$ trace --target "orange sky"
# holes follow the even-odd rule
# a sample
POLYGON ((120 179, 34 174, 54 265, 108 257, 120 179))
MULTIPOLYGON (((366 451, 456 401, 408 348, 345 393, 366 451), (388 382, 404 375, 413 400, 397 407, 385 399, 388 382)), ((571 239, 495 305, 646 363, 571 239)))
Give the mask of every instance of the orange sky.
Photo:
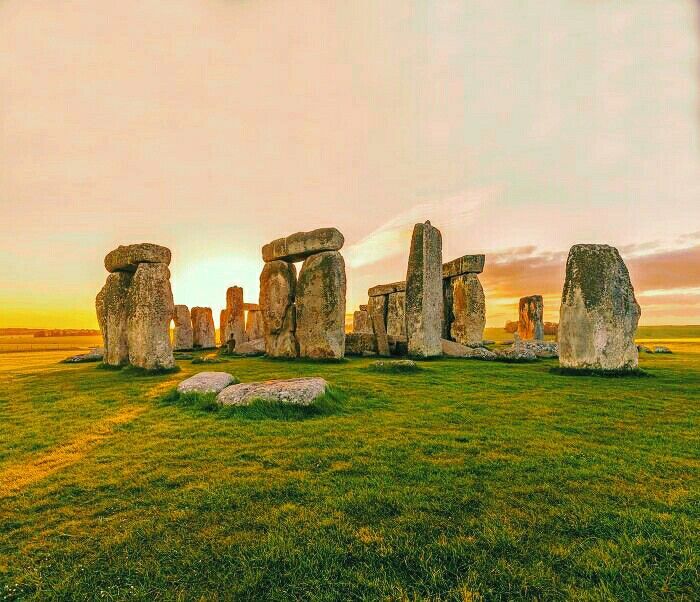
POLYGON ((176 303, 222 307, 228 285, 244 285, 247 302, 256 300, 261 244, 290 232, 334 225, 345 234, 349 312, 365 300, 368 286, 403 278, 412 224, 429 219, 443 231, 445 260, 467 253, 487 253, 484 282, 489 326, 515 318, 519 296, 545 294, 545 319, 556 321, 566 253, 574 242, 604 242, 619 247, 628 264, 643 312, 642 323, 700 323, 700 140, 698 124, 698 4, 692 0, 582 3, 577 0, 438 2, 357 0, 353 2, 190 0, 0 0, 0 206, 4 236, 0 237, 0 327, 95 327, 94 296, 106 279, 101 258, 116 245, 150 240, 173 249, 172 280, 176 303))

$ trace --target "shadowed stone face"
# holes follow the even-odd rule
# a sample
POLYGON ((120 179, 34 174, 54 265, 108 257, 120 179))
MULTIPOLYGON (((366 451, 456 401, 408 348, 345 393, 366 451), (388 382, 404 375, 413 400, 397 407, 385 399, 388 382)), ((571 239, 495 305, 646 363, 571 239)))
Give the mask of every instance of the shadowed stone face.
POLYGON ((417 224, 414 228, 408 264, 406 283, 406 325, 409 354, 418 357, 430 357, 442 355, 441 338, 443 315, 442 243, 441 233, 428 222, 424 224, 417 224))
POLYGON ((149 370, 172 368, 175 364, 170 339, 170 323, 175 311, 170 283, 170 271, 164 263, 141 263, 134 274, 128 296, 128 337, 129 361, 132 365, 149 370))
POLYGON ((386 328, 388 336, 406 337, 405 304, 406 296, 405 292, 397 292, 387 295, 387 321, 386 328))
POLYGON ((312 255, 305 260, 299 275, 296 293, 297 321, 296 335, 299 345, 299 357, 316 358, 343 358, 345 351, 345 338, 344 325, 345 319, 346 285, 345 263, 341 254, 335 250, 312 255))
POLYGON ((266 354, 272 357, 281 357, 292 358, 298 356, 298 347, 295 334, 296 326, 296 310, 294 303, 296 288, 296 269, 293 264, 283 261, 272 261, 265 264, 260 276, 260 291, 259 304, 263 322, 266 354))
POLYGON ((193 347, 206 349, 216 347, 215 332, 215 326, 211 308, 207 307, 193 307, 191 312, 193 335, 193 347))
POLYGON ((189 308, 185 305, 175 305, 174 323, 173 344, 174 350, 188 350, 193 348, 193 334, 191 318, 189 308))
POLYGON ((451 282, 452 293, 451 298, 453 320, 450 329, 451 338, 463 345, 471 345, 481 343, 483 339, 484 328, 486 323, 484 290, 476 274, 470 273, 453 278, 451 282))
POLYGON ((521 298, 519 304, 519 309, 518 334, 522 340, 544 340, 543 307, 543 298, 539 294, 521 298))
POLYGON ((132 279, 132 273, 122 273, 109 274, 104 286, 96 297, 96 310, 98 321, 102 334, 104 346, 103 362, 108 365, 117 366, 127 365, 129 360, 128 345, 128 313, 127 298, 132 279))
POLYGON ((561 366, 576 369, 631 370, 638 368, 638 354, 634 339, 641 311, 636 299, 628 271, 617 249, 606 245, 576 245, 571 248, 567 261, 566 276, 560 312, 559 336, 559 357, 561 366))

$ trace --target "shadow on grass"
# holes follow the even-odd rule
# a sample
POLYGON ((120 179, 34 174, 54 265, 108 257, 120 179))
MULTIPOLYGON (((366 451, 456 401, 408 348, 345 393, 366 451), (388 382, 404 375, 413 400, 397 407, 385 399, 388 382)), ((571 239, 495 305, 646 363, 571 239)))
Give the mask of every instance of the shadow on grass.
POLYGON ((95 368, 102 370, 117 371, 126 376, 139 377, 154 377, 176 373, 181 371, 181 368, 177 365, 171 368, 161 368, 153 370, 147 370, 143 368, 132 366, 113 366, 102 363, 95 368))
POLYGON ((324 395, 317 398, 311 405, 305 406, 261 399, 252 401, 248 406, 224 406, 216 402, 217 393, 187 393, 181 394, 175 389, 163 396, 159 402, 163 405, 175 406, 202 414, 213 414, 220 418, 236 418, 246 420, 267 420, 296 421, 345 413, 344 403, 347 399, 347 394, 329 387, 324 395))
POLYGON ((612 378, 650 378, 654 376, 648 372, 641 369, 627 370, 611 370, 589 369, 581 369, 565 368, 558 366, 549 368, 549 373, 562 376, 578 376, 612 378))

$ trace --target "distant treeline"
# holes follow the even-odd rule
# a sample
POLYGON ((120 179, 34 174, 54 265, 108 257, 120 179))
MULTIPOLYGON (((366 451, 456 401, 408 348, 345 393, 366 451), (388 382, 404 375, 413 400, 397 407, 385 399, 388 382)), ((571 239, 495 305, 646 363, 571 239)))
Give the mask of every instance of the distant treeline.
POLYGON ((15 335, 32 335, 37 338, 44 337, 87 336, 93 336, 100 335, 100 331, 91 329, 48 329, 26 328, 0 328, 0 336, 15 335))
MULTIPOLYGON (((558 332, 558 323, 548 322, 544 322, 544 335, 556 335, 558 332)), ((518 328, 518 321, 507 321, 505 325, 504 330, 509 333, 513 333, 517 332, 518 328)))

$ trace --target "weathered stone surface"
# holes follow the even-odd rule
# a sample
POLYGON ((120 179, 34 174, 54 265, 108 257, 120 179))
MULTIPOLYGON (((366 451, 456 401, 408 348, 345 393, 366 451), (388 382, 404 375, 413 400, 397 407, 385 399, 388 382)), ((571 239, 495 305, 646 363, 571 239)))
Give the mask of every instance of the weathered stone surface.
POLYGON ((443 278, 450 278, 466 274, 478 274, 483 272, 485 261, 485 255, 480 254, 478 255, 467 255, 458 258, 446 263, 442 266, 442 270, 443 278))
POLYGON ((519 302, 519 316, 517 333, 522 340, 544 340, 543 307, 543 299, 541 295, 534 295, 521 298, 519 302))
POLYGON ((140 263, 159 263, 169 265, 171 258, 171 252, 168 248, 158 245, 150 243, 131 244, 133 245, 120 246, 111 252, 105 257, 104 264, 108 272, 114 272, 121 271, 130 272, 134 273, 140 263))
POLYGON ((396 292, 388 295, 387 300, 387 319, 386 328, 388 336, 406 336, 405 305, 405 292, 396 292))
POLYGON ((473 345, 480 344, 483 340, 484 329, 486 323, 484 290, 476 274, 469 273, 451 279, 452 289, 452 310, 453 320, 450 326, 450 334, 452 339, 463 345, 473 345))
POLYGON ((219 341, 222 346, 226 345, 227 341, 229 340, 228 331, 228 310, 224 308, 220 311, 219 328, 219 341))
POLYGON ((666 346, 655 346, 654 349, 653 353, 658 354, 672 354, 672 353, 671 349, 666 346))
POLYGON ((388 295, 397 292, 405 292, 406 288, 406 281, 401 281, 393 283, 378 285, 368 289, 368 296, 372 297, 388 295))
POLYGON ((369 297, 369 312, 372 323, 372 328, 375 335, 377 346, 377 351, 379 355, 386 356, 390 356, 390 349, 386 329, 386 321, 388 310, 387 295, 369 297))
POLYGON ((359 308, 360 311, 368 311, 368 305, 360 305, 359 308))
POLYGON ((315 377, 308 377, 285 380, 274 380, 262 382, 246 383, 232 385, 222 390, 217 397, 217 401, 223 405, 247 405, 256 400, 260 400, 300 405, 310 405, 317 398, 325 393, 328 384, 323 378, 315 377))
POLYGON ((519 342, 521 346, 534 352, 538 358, 554 358, 558 357, 558 344, 555 342, 549 342, 538 340, 527 340, 519 342))
POLYGON ((251 341, 264 338, 264 326, 261 310, 251 310, 248 310, 246 321, 245 334, 245 341, 251 341))
POLYGON ((504 328, 504 330, 508 333, 512 333, 510 334, 517 332, 518 328, 518 322, 516 321, 506 321, 504 328))
POLYGON ((233 376, 228 373, 224 372, 205 371, 197 374, 179 383, 177 390, 180 393, 218 393, 233 383, 238 382, 233 376))
POLYGON ((243 303, 243 309, 246 311, 259 311, 261 306, 257 303, 243 303))
POLYGON ((132 273, 115 273, 109 275, 104 286, 96 297, 96 313, 103 339, 104 353, 103 362, 108 365, 117 366, 125 365, 129 362, 128 345, 128 294, 132 279, 132 273))
POLYGON ((344 238, 341 232, 335 228, 322 228, 307 232, 299 232, 264 245, 262 249, 262 257, 265 262, 280 260, 290 262, 297 262, 305 259, 315 254, 327 251, 338 251, 343 247, 344 238))
POLYGON ((257 338, 259 339, 249 340, 237 346, 236 347, 233 352, 234 355, 250 357, 254 356, 265 355, 265 338, 257 338))
POLYGON ((366 352, 371 353, 377 353, 377 341, 376 336, 372 333, 360 333, 354 332, 346 334, 345 351, 345 355, 362 355, 366 352))
POLYGON ((495 353, 483 347, 468 347, 453 341, 442 339, 441 342, 442 350, 444 355, 450 357, 455 357, 486 360, 493 360, 497 357, 495 353))
POLYGON ((189 350, 193 348, 193 334, 191 317, 189 309, 186 305, 175 305, 173 340, 173 349, 176 351, 185 350, 189 350))
POLYGON ((245 318, 243 296, 243 288, 236 286, 227 288, 226 299, 226 327, 224 333, 226 338, 222 338, 222 344, 227 344, 233 339, 236 346, 242 343, 246 340, 245 333, 245 318))
POLYGON ((544 334, 547 335, 557 335, 558 333, 558 323, 549 322, 545 322, 544 325, 544 334))
POLYGON ((104 359, 104 348, 94 348, 87 353, 75 355, 66 358, 61 361, 61 363, 85 363, 101 361, 104 359))
POLYGON ((370 315, 368 311, 361 311, 363 310, 354 312, 353 317, 353 333, 373 333, 373 330, 370 315))
POLYGON ((344 259, 338 251, 327 251, 310 256, 304 262, 299 275, 296 292, 297 322, 296 333, 300 357, 320 359, 325 358, 344 358, 345 344, 346 276, 344 259))
POLYGON ((408 264, 406 283, 406 325, 408 340, 408 351, 410 355, 424 358, 442 355, 441 338, 443 311, 442 257, 442 238, 439 230, 427 222, 423 224, 416 224, 414 228, 408 264))
POLYGON ((211 308, 207 307, 193 307, 191 311, 192 326, 193 332, 193 347, 205 349, 216 347, 215 331, 215 327, 211 308))
POLYGON ((634 339, 641 311, 636 299, 628 271, 617 249, 606 245, 583 244, 572 246, 567 260, 565 284, 563 289, 558 338, 560 365, 566 368, 608 370, 632 370, 638 368, 638 354, 634 339))
POLYGON ((128 336, 129 364, 148 370, 167 369, 173 368, 175 364, 170 337, 170 323, 175 311, 170 282, 170 272, 167 266, 161 263, 141 263, 134 274, 128 296, 128 336))
POLYGON ((293 358, 298 356, 298 345, 295 334, 296 326, 296 308, 294 304, 296 285, 296 269, 293 264, 282 261, 272 261, 265 264, 260 276, 260 306, 262 314, 264 329, 264 335, 267 355, 271 357, 278 357, 293 358))

